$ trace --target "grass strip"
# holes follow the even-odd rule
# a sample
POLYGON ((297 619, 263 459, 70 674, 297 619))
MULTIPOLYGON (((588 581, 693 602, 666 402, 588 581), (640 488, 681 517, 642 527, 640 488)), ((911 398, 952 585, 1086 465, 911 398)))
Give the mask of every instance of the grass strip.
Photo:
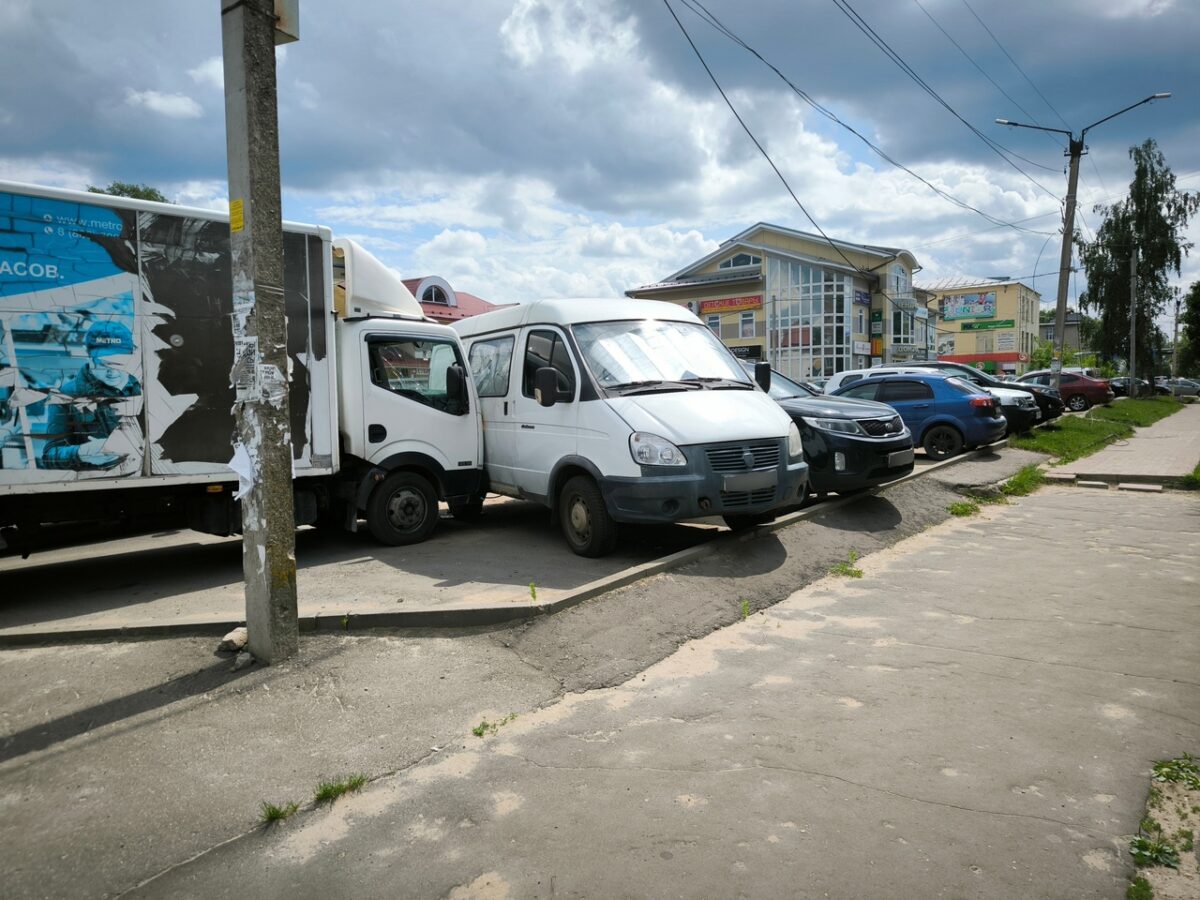
POLYGON ((1061 465, 1092 454, 1112 441, 1132 436, 1134 427, 1145 427, 1180 410, 1184 405, 1170 396, 1151 399, 1130 399, 1105 407, 1095 407, 1083 416, 1065 416, 1034 430, 1027 435, 1009 438, 1010 446, 1055 456, 1061 465))

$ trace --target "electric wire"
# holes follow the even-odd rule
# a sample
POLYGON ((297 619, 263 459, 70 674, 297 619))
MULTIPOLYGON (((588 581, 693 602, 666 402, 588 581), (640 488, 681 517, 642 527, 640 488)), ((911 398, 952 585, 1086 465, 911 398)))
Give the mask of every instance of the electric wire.
POLYGON ((1019 65, 987 25, 973 8, 967 0, 962 0, 963 4, 992 39, 1001 51, 1050 110, 1070 132, 1070 126, 1019 65))
POLYGON ((701 0, 679 0, 704 21, 755 57, 779 77, 795 94, 816 111, 854 135, 882 159, 918 180, 932 191, 960 208, 976 213, 998 227, 1009 227, 1032 234, 1046 234, 1032 229, 1021 228, 1017 223, 1005 221, 974 206, 943 190, 892 157, 794 83, 777 67, 730 29, 705 7, 701 0))
POLYGON ((1012 156, 1049 171, 1058 171, 1025 158, 1004 147, 985 135, 969 122, 943 98, 882 38, 874 30, 847 0, 833 0, 834 5, 873 43, 911 79, 939 104, 955 117, 1008 165, 1057 202, 1061 202, 1060 198, 1026 172, 1009 157, 1012 156))
MULTIPOLYGON (((781 171, 741 116, 723 88, 692 38, 686 27, 679 18, 669 0, 663 0, 664 4, 715 87, 741 127, 770 166, 800 210, 825 241, 845 262, 850 269, 869 278, 872 270, 867 270, 856 264, 845 255, 838 244, 827 235, 800 200, 781 171)), ((915 324, 916 319, 915 310, 906 309, 881 287, 877 292, 896 310, 908 316, 910 325, 915 324)), ((933 327, 935 334, 956 334, 959 332, 933 327)))
MULTIPOLYGON (((941 24, 925 6, 918 0, 913 0, 926 16, 959 51, 966 60, 975 68, 1007 99, 1012 103, 1036 125, 1040 126, 1035 116, 1026 109, 983 69, 978 63, 941 24)), ((1059 147, 1064 148, 1062 140, 1053 133, 1048 131, 1041 132, 1059 147)))

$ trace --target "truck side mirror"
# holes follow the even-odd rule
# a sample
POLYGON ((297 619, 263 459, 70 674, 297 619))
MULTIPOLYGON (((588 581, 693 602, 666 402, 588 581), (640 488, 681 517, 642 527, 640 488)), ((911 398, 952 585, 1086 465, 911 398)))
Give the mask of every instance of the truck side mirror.
POLYGON ((771 382, 771 367, 769 362, 760 361, 755 364, 754 371, 754 379, 764 392, 769 391, 771 382))
POLYGON ((550 407, 554 405, 557 399, 558 391, 558 373, 553 367, 541 367, 536 370, 534 385, 534 395, 537 402, 544 407, 550 407))
POLYGON ((452 399, 463 401, 467 399, 465 376, 463 369, 460 365, 454 364, 446 367, 446 384, 447 396, 452 399))

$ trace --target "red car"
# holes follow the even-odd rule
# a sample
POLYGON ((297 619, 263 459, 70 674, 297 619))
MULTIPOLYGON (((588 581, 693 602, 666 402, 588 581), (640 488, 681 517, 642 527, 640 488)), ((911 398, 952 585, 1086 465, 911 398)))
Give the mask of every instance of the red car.
MULTIPOLYGON (((1077 374, 1063 372, 1061 376, 1061 395, 1066 406, 1073 411, 1083 411, 1096 404, 1106 404, 1112 401, 1115 395, 1108 381, 1077 374)), ((1054 386, 1054 375, 1048 369, 1027 373, 1017 379, 1017 383, 1034 383, 1047 386, 1054 386)))

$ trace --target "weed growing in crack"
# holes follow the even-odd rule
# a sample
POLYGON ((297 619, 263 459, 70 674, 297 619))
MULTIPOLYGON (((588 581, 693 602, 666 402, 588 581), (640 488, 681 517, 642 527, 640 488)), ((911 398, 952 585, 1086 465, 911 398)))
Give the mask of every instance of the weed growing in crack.
POLYGON ((1139 875, 1135 877, 1131 883, 1127 888, 1126 895, 1127 900, 1153 900, 1153 891, 1151 886, 1145 877, 1139 875))
POLYGON ((511 713, 496 722, 490 722, 486 719, 483 719, 480 724, 472 728, 472 733, 477 737, 482 738, 486 735, 491 734, 496 734, 500 728, 514 720, 518 717, 516 713, 511 713))
POLYGON ((980 507, 978 503, 973 500, 968 499, 951 503, 947 508, 948 512, 957 517, 968 517, 979 513, 980 507))
POLYGON ((741 616, 742 620, 746 620, 748 618, 750 610, 749 607, 749 601, 746 599, 741 599, 741 616))
POLYGON ((1200 767, 1195 758, 1185 752, 1182 756, 1173 759, 1156 762, 1153 768, 1153 776, 1156 781, 1161 782, 1181 783, 1190 790, 1200 790, 1200 767))
POLYGON ((287 819, 297 812, 300 804, 291 800, 281 806, 264 801, 261 805, 260 821, 265 827, 287 819))
POLYGON ((862 570, 853 564, 860 558, 860 554, 854 550, 850 550, 848 554, 848 561, 835 564, 830 570, 830 574, 835 575, 852 578, 861 578, 863 574, 862 570))
POLYGON ((1131 841, 1129 849, 1135 863, 1140 868, 1155 866, 1166 866, 1177 870, 1180 862, 1179 851, 1168 841, 1143 836, 1139 836, 1131 841))
POLYGON ((529 584, 529 589, 532 602, 537 602, 537 590, 535 582, 531 581, 529 584))
POLYGON ((343 794, 359 790, 367 781, 367 776, 363 774, 355 774, 339 780, 320 782, 314 794, 314 804, 331 803, 343 794))

